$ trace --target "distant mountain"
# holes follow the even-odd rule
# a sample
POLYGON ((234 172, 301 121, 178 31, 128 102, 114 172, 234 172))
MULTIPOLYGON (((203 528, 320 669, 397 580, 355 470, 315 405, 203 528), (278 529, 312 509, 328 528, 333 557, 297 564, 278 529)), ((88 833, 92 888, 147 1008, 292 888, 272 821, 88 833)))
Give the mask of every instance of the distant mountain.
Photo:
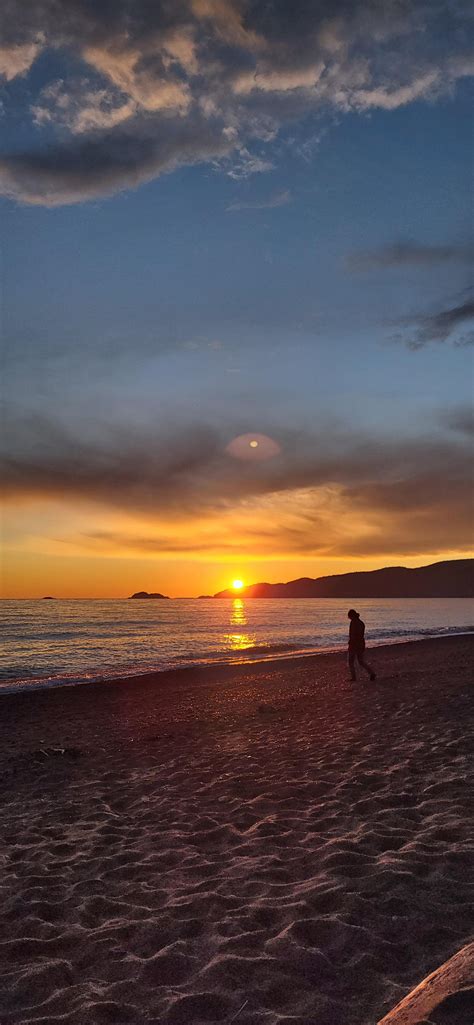
POLYGON ((170 600, 169 597, 160 593, 141 591, 137 592, 130 596, 129 595, 130 599, 161 599, 170 600))
MULTIPOLYGON (((270 598, 426 598, 441 597, 474 597, 474 558, 439 562, 428 566, 412 569, 401 567, 389 567, 373 571, 355 572, 312 579, 305 577, 285 583, 271 584, 261 582, 239 590, 239 597, 270 598)), ((236 597, 232 588, 214 594, 215 598, 236 597)))

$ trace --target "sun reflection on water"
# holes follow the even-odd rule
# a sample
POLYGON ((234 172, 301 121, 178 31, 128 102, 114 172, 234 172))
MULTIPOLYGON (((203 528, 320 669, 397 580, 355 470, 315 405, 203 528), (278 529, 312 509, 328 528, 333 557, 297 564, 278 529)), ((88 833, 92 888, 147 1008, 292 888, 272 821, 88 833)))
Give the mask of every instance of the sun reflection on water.
POLYGON ((233 651, 240 651, 255 647, 256 642, 255 635, 253 636, 245 632, 241 632, 241 628, 247 625, 247 619, 244 600, 240 598, 234 598, 232 605, 230 620, 230 627, 236 629, 225 635, 225 641, 228 647, 233 651))
POLYGON ((235 598, 233 601, 230 621, 230 625, 247 625, 247 619, 245 611, 245 607, 243 599, 239 598, 235 598))

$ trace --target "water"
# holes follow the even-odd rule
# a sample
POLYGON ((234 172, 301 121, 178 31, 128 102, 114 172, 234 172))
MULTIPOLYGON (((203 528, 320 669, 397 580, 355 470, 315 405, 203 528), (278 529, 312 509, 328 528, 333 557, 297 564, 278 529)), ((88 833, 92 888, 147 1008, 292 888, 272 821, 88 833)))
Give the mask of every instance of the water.
POLYGON ((473 631, 473 602, 469 599, 302 599, 235 599, 213 600, 110 600, 0 601, 0 619, 4 641, 0 662, 0 691, 73 684, 99 679, 195 665, 249 661, 345 647, 348 627, 347 612, 349 605, 356 607, 367 625, 367 641, 369 645, 415 638, 473 631))

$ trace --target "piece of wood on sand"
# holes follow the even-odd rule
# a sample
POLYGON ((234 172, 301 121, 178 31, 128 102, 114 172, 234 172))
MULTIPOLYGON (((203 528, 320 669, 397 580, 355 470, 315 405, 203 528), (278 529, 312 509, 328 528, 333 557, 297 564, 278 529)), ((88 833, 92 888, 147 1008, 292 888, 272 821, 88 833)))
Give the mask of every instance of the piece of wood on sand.
POLYGON ((465 946, 447 961, 430 974, 383 1018, 379 1021, 377 1025, 420 1025, 449 998, 474 986, 474 942, 465 946))

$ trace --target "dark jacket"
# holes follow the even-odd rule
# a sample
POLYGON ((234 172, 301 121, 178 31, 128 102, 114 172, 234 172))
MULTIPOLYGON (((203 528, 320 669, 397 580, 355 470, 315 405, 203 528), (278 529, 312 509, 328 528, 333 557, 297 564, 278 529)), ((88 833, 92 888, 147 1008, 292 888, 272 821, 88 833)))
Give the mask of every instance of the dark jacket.
POLYGON ((352 652, 365 651, 365 623, 359 618, 354 618, 350 620, 349 635, 349 651, 352 652))

